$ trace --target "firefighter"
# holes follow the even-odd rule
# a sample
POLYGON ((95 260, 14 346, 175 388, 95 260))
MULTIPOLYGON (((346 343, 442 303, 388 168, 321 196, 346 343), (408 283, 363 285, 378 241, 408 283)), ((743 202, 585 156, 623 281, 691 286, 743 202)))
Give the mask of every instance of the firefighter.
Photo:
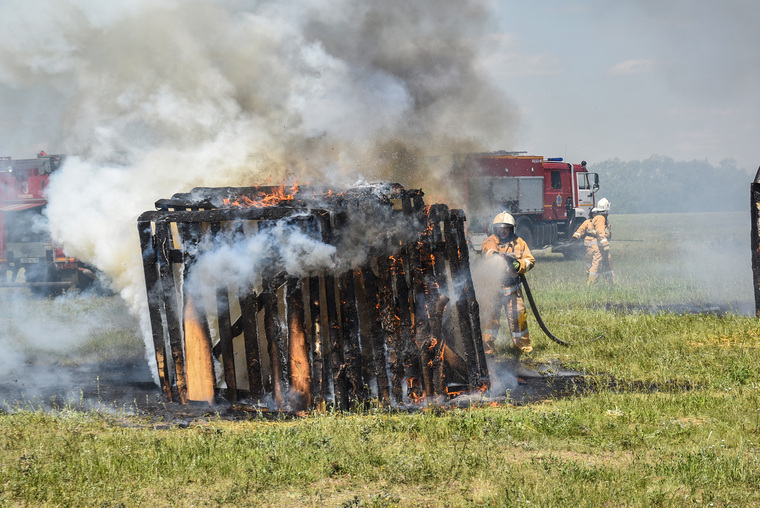
POLYGON ((609 221, 609 213, 611 204, 608 199, 602 198, 597 204, 597 213, 594 219, 596 221, 594 227, 596 230, 603 229, 604 233, 604 238, 602 242, 600 239, 600 250, 602 255, 601 276, 611 284, 615 283, 614 273, 612 263, 609 242, 612 238, 611 227, 609 221))
POLYGON ((482 247, 482 253, 487 259, 498 255, 506 262, 506 266, 502 263, 498 266, 503 272, 502 288, 494 304, 486 315, 483 337, 486 353, 493 354, 495 341, 500 328, 500 321, 502 309, 506 311, 507 318, 512 339, 512 345, 518 353, 528 353, 532 351, 527 324, 527 313, 523 299, 520 281, 518 275, 526 273, 534 266, 535 261, 525 241, 517 236, 514 231, 515 223, 513 216, 505 211, 497 215, 494 219, 492 225, 493 234, 484 241, 482 247))
POLYGON ((610 201, 603 197, 591 211, 589 218, 585 220, 573 235, 573 240, 583 238, 586 251, 586 267, 588 275, 587 285, 595 284, 601 274, 612 283, 614 283, 614 275, 612 267, 609 244, 611 233, 608 220, 610 201))

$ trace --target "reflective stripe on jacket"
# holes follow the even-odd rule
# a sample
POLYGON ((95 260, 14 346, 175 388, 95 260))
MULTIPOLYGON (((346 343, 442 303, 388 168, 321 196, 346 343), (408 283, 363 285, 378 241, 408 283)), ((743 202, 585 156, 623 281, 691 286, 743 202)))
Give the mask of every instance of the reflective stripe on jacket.
POLYGON ((532 255, 525 241, 521 238, 513 234, 503 243, 501 243, 498 236, 492 235, 485 239, 482 246, 482 253, 487 257, 496 254, 513 254, 520 264, 519 274, 523 274, 530 270, 535 264, 535 259, 532 255))

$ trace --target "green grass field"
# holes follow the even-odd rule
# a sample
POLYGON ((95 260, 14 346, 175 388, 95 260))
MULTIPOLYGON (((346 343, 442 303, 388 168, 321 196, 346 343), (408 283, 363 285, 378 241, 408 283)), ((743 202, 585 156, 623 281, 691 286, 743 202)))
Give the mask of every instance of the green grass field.
MULTIPOLYGON (((296 419, 270 420, 254 413, 245 422, 212 417, 170 426, 147 415, 131 415, 117 410, 84 412, 65 407, 55 413, 17 409, 0 414, 0 506, 334 506, 338 507, 475 506, 757 506, 760 500, 760 325, 754 316, 748 214, 689 214, 681 215, 612 216, 616 286, 586 286, 583 260, 564 261, 552 253, 537 253, 537 265, 528 277, 543 318, 554 334, 572 343, 568 349, 546 339, 531 316, 529 324, 536 351, 522 361, 534 365, 555 361, 588 374, 577 394, 526 405, 444 409, 433 407, 410 413, 384 412, 371 405, 355 413, 315 413, 296 419)), ((13 371, 12 360, 28 362, 43 355, 59 355, 65 362, 143 355, 135 323, 113 297, 88 302, 43 300, 40 315, 2 292, 0 317, 6 324, 2 343, 11 356, 0 362, 3 374, 13 371), (19 312, 44 330, 67 329, 68 347, 56 349, 32 339, 18 317, 19 312), (76 338, 72 332, 90 316, 104 316, 76 338)))

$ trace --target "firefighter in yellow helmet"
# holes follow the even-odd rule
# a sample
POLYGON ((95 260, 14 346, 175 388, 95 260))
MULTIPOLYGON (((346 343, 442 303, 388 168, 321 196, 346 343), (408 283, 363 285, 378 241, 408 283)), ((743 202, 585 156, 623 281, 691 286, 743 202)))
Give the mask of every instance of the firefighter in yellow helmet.
POLYGON ((610 201, 603 197, 592 210, 589 219, 583 222, 573 235, 573 239, 583 238, 586 251, 586 264, 588 275, 587 284, 590 285, 596 282, 600 275, 604 276, 610 283, 614 283, 614 273, 612 267, 609 242, 611 235, 611 230, 608 219, 610 201))
POLYGON ((505 309, 511 335, 512 344, 517 351, 523 353, 528 353, 532 351, 527 324, 527 314, 523 299, 520 280, 517 274, 524 274, 534 266, 535 261, 525 241, 515 234, 515 219, 508 212, 502 212, 494 218, 492 226, 493 234, 483 242, 482 253, 487 258, 497 256, 506 261, 498 266, 503 272, 502 289, 493 306, 485 312, 485 324, 483 328, 483 337, 486 353, 494 354, 494 343, 499 331, 501 312, 505 309))

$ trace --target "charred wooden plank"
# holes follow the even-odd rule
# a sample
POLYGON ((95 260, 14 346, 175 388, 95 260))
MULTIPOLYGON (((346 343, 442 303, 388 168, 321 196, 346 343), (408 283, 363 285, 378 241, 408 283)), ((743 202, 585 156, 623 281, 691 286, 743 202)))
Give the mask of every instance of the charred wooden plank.
POLYGON ((751 238, 752 260, 754 296, 756 307, 756 315, 760 318, 760 168, 758 168, 754 181, 751 185, 751 201, 750 205, 751 215, 751 238))
POLYGON ((410 297, 410 290, 404 263, 407 248, 405 247, 393 258, 392 271, 395 283, 398 306, 398 313, 400 317, 401 335, 400 339, 402 347, 401 358, 404 368, 404 375, 406 379, 408 396, 411 401, 420 400, 423 396, 421 380, 421 369, 419 352, 414 333, 415 327, 413 307, 414 299, 410 297))
POLYGON ((288 390, 288 380, 287 364, 283 342, 282 331, 279 322, 279 315, 277 293, 277 288, 273 283, 271 279, 265 276, 263 280, 263 288, 262 295, 264 314, 264 327, 268 345, 268 352, 270 361, 272 389, 276 404, 280 407, 285 407, 285 396, 288 390))
MULTIPOLYGON (((238 297, 241 310, 241 316, 239 320, 244 338, 244 343, 250 395, 253 399, 260 399, 264 394, 261 359, 261 353, 259 343, 258 315, 259 307, 256 293, 251 290, 238 297)), ((234 330, 233 336, 239 335, 239 331, 236 335, 234 330)))
POLYGON ((350 387, 350 394, 353 402, 362 402, 366 400, 366 393, 364 379, 362 373, 362 355, 359 331, 358 311, 355 292, 354 279, 354 273, 352 269, 342 273, 339 277, 339 286, 341 321, 347 380, 350 387))
POLYGON ((476 354, 478 361, 479 372, 478 387, 486 388, 490 387, 490 379, 484 351, 479 317, 480 315, 478 302, 476 298, 473 281, 469 267, 469 254, 464 226, 464 213, 458 210, 454 210, 452 214, 459 248, 459 254, 460 264, 462 268, 463 282, 463 289, 467 302, 468 314, 472 331, 473 344, 476 350, 476 354))
POLYGON ((390 394, 389 383, 387 374, 388 364, 385 353, 385 340, 380 315, 380 308, 381 296, 378 292, 378 286, 375 275, 371 266, 365 265, 361 270, 364 283, 366 306, 369 323, 369 331, 372 347, 372 351, 374 371, 378 392, 378 397, 381 405, 387 405, 390 401, 390 394))
POLYGON ((184 355, 182 343, 183 340, 178 307, 178 294, 174 280, 173 270, 169 258, 169 253, 173 241, 169 222, 156 223, 155 241, 157 248, 157 259, 159 271, 159 278, 161 283, 167 328, 176 381, 176 393, 171 394, 182 404, 187 404, 187 390, 184 361, 184 355))
MULTIPOLYGON (((222 358, 223 374, 229 397, 234 401, 238 401, 237 382, 235 368, 233 338, 229 302, 229 288, 225 286, 216 288, 217 318, 220 345, 222 358)), ((217 238, 221 233, 223 228, 221 222, 212 222, 210 227, 213 235, 217 238)))
POLYGON ((414 334, 419 351, 422 380, 422 389, 425 397, 431 397, 435 392, 433 377, 433 360, 432 353, 433 339, 430 326, 430 317, 431 309, 435 304, 435 300, 429 293, 430 288, 427 284, 426 277, 431 268, 429 252, 425 240, 421 237, 416 243, 410 254, 411 262, 411 272, 414 291, 415 311, 414 334))
POLYGON ((228 391, 228 395, 232 401, 238 401, 237 382, 235 368, 233 338, 231 330, 231 321, 229 303, 229 295, 227 286, 216 289, 217 315, 218 328, 222 355, 222 362, 224 370, 224 378, 228 391))
POLYGON ((164 343, 163 322, 161 315, 162 301, 161 287, 157 270, 157 253, 154 247, 154 239, 150 222, 140 221, 138 225, 138 231, 141 247, 148 302, 149 317, 151 325, 151 331, 156 360, 159 381, 163 394, 170 403, 172 398, 168 366, 166 359, 167 344, 164 343))
MULTIPOLYGON (((463 373, 469 386, 474 387, 478 385, 479 377, 478 359, 472 331, 467 299, 464 291, 459 289, 456 293, 455 305, 466 364, 466 372, 463 373)), ((455 229, 456 216, 450 213, 448 220, 444 221, 444 235, 451 274, 454 286, 464 279, 460 249, 469 249, 466 244, 462 245, 458 242, 455 229)))
POLYGON ((212 351, 211 336, 203 299, 199 287, 192 295, 187 280, 196 258, 198 244, 202 236, 202 228, 200 224, 192 224, 182 223, 177 225, 183 249, 184 266, 182 272, 183 282, 182 286, 184 346, 187 383, 187 394, 188 400, 206 402, 210 404, 214 401, 215 391, 215 378, 212 360, 212 351))
POLYGON ((308 279, 310 328, 309 339, 312 345, 311 352, 311 378, 312 384, 311 397, 313 405, 320 405, 325 399, 325 388, 330 385, 327 376, 327 370, 324 365, 324 351, 322 331, 322 325, 320 289, 320 278, 316 276, 310 276, 308 279))
POLYGON ((310 405, 311 397, 311 376, 309 358, 309 348, 304 329, 304 310, 302 284, 300 279, 291 276, 288 280, 286 287, 286 296, 288 332, 290 391, 290 401, 294 410, 304 410, 310 405))
POLYGON ((292 215, 302 209, 280 206, 269 208, 229 208, 223 209, 201 210, 147 211, 140 215, 139 221, 151 221, 157 223, 218 223, 239 220, 262 221, 276 221, 292 215))
POLYGON ((378 272, 378 299, 380 314, 380 326, 385 344, 391 376, 391 392, 395 403, 399 404, 403 403, 403 392, 404 364, 402 359, 403 351, 400 341, 401 331, 401 321, 398 313, 393 290, 391 260, 390 256, 379 256, 377 260, 378 272))
POLYGON ((436 393, 444 395, 446 383, 443 358, 444 344, 443 321, 445 308, 449 301, 448 292, 448 275, 446 265, 446 253, 444 240, 442 232, 442 224, 449 219, 449 208, 445 205, 439 204, 428 207, 430 225, 424 237, 429 250, 432 269, 428 271, 426 283, 429 287, 428 292, 433 304, 430 310, 430 326, 433 339, 432 354, 436 393))
POLYGON ((334 403, 341 409, 348 409, 349 404, 348 391, 344 361, 343 341, 341 334, 341 326, 338 311, 338 304, 336 288, 336 280, 330 273, 324 274, 326 298, 329 342, 330 344, 330 367, 334 389, 334 403))

